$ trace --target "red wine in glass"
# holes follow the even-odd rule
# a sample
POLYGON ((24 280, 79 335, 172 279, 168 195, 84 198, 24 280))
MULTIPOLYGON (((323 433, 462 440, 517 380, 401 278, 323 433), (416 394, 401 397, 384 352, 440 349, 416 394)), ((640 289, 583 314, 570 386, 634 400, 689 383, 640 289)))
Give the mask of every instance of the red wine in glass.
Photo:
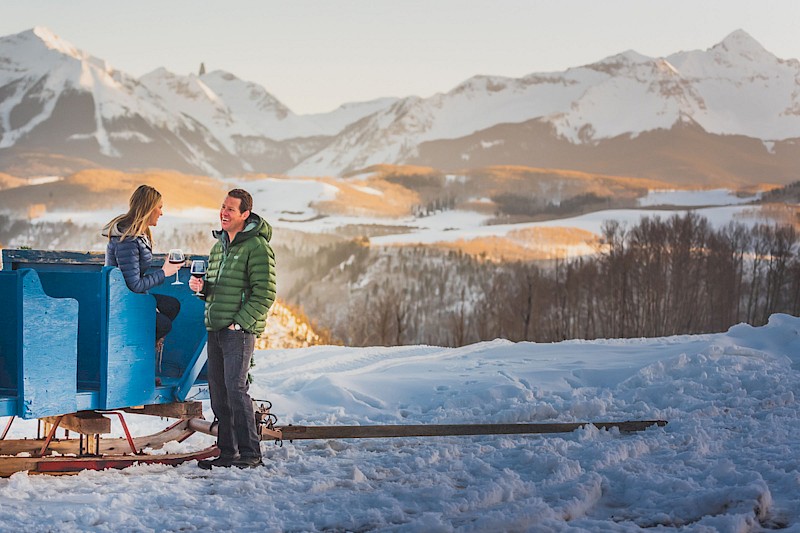
MULTIPOLYGON (((181 264, 185 262, 185 255, 181 249, 170 249, 168 253, 168 262, 172 264, 181 264)), ((184 283, 179 280, 179 274, 180 273, 176 272, 176 281, 171 284, 174 285, 180 285, 184 283)))
MULTIPOLYGON (((199 279, 203 277, 206 273, 206 262, 203 260, 193 260, 191 264, 190 272, 192 276, 199 279)), ((203 294, 198 291, 193 294, 196 296, 203 296, 203 294)))

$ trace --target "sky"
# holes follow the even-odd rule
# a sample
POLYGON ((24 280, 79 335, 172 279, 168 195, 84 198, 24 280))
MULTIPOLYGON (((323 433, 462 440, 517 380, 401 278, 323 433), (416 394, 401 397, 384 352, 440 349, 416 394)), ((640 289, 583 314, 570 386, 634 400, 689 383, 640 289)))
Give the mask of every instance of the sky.
POLYGON ((737 29, 744 29, 779 58, 800 58, 800 40, 796 29, 800 14, 800 2, 785 0, 754 2, 747 0, 674 0, 668 3, 651 0, 493 0, 363 0, 315 1, 231 0, 223 3, 209 0, 140 0, 136 2, 89 0, 40 0, 33 2, 0 0, 0 36, 18 33, 38 25, 46 27, 84 51, 108 61, 113 66, 137 77, 162 66, 178 74, 196 73, 202 61, 208 70, 222 69, 261 85, 297 114, 331 111, 343 103, 385 97, 428 96, 449 90, 471 76, 481 74, 517 77, 534 72, 556 71, 593 62, 629 49, 651 56, 664 56, 675 52, 709 48, 737 29))

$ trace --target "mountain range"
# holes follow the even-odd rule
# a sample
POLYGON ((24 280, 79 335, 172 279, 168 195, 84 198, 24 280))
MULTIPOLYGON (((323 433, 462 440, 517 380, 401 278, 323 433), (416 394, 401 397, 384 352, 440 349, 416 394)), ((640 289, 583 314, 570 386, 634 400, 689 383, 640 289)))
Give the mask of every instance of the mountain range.
POLYGON ((658 179, 678 184, 716 184, 787 183, 798 179, 800 164, 800 60, 776 58, 743 30, 736 30, 712 48, 653 58, 629 51, 562 72, 536 73, 519 78, 476 75, 449 91, 429 97, 386 98, 346 104, 328 113, 298 116, 262 87, 220 70, 198 75, 179 75, 160 68, 139 78, 114 69, 109 63, 75 47, 46 28, 39 28, 0 38, 0 171, 16 176, 59 174, 95 166, 124 170, 158 168, 220 176, 255 173, 344 176, 375 164, 414 164, 449 170, 511 164, 543 168, 556 168, 658 179))

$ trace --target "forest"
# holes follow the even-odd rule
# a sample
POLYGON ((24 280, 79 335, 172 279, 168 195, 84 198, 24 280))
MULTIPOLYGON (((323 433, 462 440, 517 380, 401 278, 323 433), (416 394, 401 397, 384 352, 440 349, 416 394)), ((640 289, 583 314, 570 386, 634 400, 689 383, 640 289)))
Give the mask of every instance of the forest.
POLYGON ((604 223, 602 240, 594 256, 548 262, 495 262, 453 251, 446 252, 428 247, 371 248, 364 239, 332 244, 317 254, 315 273, 322 280, 291 291, 287 298, 347 346, 422 344, 457 346, 498 338, 520 341, 548 342, 575 339, 651 337, 723 331, 740 321, 755 325, 764 324, 772 313, 800 314, 800 262, 797 233, 792 226, 731 224, 715 230, 704 217, 690 212, 665 218, 645 216, 638 225, 628 228, 612 221, 604 223))

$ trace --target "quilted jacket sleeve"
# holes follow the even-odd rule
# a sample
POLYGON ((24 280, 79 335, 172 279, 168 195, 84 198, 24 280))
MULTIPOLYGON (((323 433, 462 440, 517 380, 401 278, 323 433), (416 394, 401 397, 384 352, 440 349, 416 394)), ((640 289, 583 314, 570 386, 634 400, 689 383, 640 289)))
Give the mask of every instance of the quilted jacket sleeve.
POLYGON ((274 253, 266 240, 260 237, 254 239, 257 244, 251 252, 247 264, 247 277, 250 287, 248 294, 234 320, 246 330, 260 333, 264 328, 267 314, 276 297, 275 268, 275 258, 274 253))
POLYGON ((127 239, 118 243, 115 250, 116 260, 125 280, 126 284, 131 291, 138 293, 144 293, 153 287, 162 284, 165 279, 164 272, 160 269, 153 273, 143 275, 141 271, 140 262, 140 254, 142 253, 138 243, 138 239, 127 239))

